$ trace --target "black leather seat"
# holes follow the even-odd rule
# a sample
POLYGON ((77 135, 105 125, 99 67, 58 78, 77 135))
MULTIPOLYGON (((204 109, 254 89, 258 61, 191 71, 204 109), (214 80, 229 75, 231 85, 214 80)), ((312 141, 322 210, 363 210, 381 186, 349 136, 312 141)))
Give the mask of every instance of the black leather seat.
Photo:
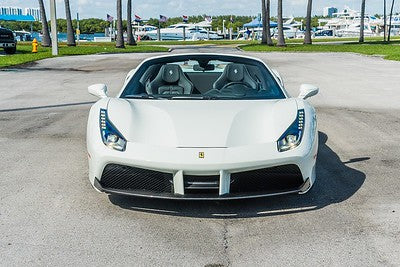
POLYGON ((151 95, 156 94, 192 94, 193 89, 193 85, 190 81, 184 74, 180 66, 176 64, 166 64, 161 67, 159 73, 154 79, 154 80, 147 84, 146 88, 146 92, 151 95))
POLYGON ((233 82, 244 83, 251 87, 249 88, 255 89, 259 88, 257 82, 253 79, 249 73, 247 68, 244 64, 230 63, 225 67, 223 74, 214 82, 213 88, 219 90, 221 90, 226 85, 233 82))

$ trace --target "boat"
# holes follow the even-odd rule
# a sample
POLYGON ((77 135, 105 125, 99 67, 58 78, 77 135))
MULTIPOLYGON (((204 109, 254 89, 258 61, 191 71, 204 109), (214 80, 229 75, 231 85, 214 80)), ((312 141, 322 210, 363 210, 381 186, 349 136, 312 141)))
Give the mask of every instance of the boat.
MULTIPOLYGON (((357 11, 351 9, 346 5, 343 11, 333 14, 333 18, 327 19, 319 19, 319 23, 324 25, 321 30, 333 30, 335 36, 340 37, 355 37, 359 36, 360 32, 361 22, 361 13, 357 11)), ((364 36, 374 36, 378 34, 382 25, 383 25, 383 20, 376 17, 365 14, 364 19, 364 36)))
POLYGON ((14 34, 17 40, 20 41, 32 41, 33 39, 31 33, 27 31, 22 30, 20 31, 14 31, 14 34))
MULTIPOLYGON (((185 40, 208 40, 223 39, 215 32, 200 26, 193 24, 180 23, 178 24, 170 25, 169 27, 160 29, 161 40, 184 40, 184 31, 185 33, 185 40)), ((149 39, 156 40, 158 39, 158 28, 153 30, 149 31, 145 34, 149 39)))

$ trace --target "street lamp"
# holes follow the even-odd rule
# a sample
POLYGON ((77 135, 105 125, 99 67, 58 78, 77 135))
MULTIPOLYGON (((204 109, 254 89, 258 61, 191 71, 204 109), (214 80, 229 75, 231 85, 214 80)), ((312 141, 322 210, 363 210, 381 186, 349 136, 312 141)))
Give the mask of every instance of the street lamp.
POLYGON ((57 31, 56 12, 56 4, 55 0, 50 0, 50 10, 51 24, 52 50, 52 54, 53 56, 57 56, 58 54, 58 44, 57 31))

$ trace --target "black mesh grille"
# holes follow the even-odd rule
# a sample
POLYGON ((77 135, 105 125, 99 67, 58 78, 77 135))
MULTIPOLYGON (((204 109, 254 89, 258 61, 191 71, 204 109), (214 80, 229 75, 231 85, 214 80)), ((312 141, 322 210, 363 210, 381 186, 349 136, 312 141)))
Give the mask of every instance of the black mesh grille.
POLYGON ((185 194, 211 194, 218 195, 219 189, 219 179, 220 179, 219 175, 211 175, 209 176, 205 175, 201 176, 191 175, 184 175, 185 194))
POLYGON ((300 169, 295 165, 286 165, 269 168, 259 169, 255 170, 231 174, 231 184, 230 193, 251 193, 289 190, 293 190, 297 189, 304 183, 300 169))
POLYGON ((113 189, 133 191, 145 191, 159 193, 169 193, 173 192, 173 176, 172 174, 138 168, 114 164, 110 164, 105 167, 101 178, 100 183, 103 188, 109 189, 113 189))

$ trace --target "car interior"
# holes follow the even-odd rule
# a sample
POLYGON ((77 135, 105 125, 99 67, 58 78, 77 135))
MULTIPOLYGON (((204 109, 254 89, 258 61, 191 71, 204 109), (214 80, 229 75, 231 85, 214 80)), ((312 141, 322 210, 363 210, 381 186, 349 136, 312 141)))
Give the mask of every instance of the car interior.
POLYGON ((276 95, 278 90, 282 94, 274 79, 270 75, 269 79, 265 79, 265 73, 263 73, 259 66, 233 62, 213 61, 207 60, 203 61, 187 60, 189 61, 154 64, 147 67, 136 84, 136 94, 155 96, 193 96, 197 95, 204 96, 253 96, 271 94, 276 95))

